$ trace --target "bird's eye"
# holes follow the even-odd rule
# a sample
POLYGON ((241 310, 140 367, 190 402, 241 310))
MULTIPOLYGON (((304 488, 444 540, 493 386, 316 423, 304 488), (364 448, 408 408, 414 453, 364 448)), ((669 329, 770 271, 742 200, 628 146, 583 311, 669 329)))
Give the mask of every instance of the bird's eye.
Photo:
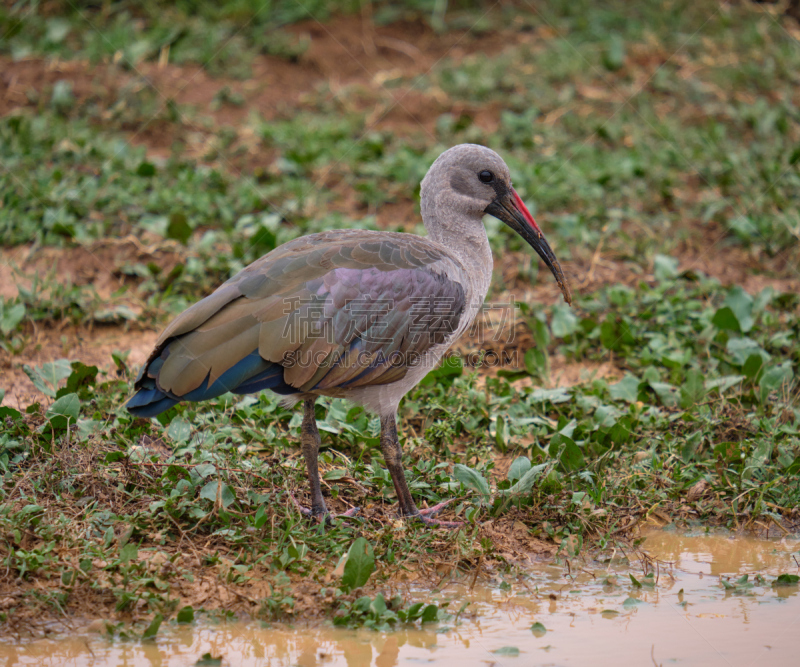
POLYGON ((478 176, 481 182, 486 183, 491 183, 494 179, 494 175, 491 171, 486 170, 479 172, 478 176))

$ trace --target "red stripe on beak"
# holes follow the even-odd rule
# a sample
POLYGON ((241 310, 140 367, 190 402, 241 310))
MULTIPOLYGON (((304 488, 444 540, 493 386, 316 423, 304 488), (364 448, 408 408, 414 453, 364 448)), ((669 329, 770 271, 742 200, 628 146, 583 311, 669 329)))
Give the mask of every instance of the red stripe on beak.
POLYGON ((535 220, 523 201, 515 190, 511 188, 515 204, 524 218, 540 237, 543 238, 543 234, 537 224, 535 220))

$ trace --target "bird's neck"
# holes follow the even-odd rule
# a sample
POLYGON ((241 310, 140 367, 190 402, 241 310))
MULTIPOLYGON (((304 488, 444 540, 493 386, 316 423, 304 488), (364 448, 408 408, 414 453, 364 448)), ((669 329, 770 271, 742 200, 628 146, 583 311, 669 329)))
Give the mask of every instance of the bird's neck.
MULTIPOLYGON (((473 289, 473 298, 482 303, 488 291, 493 269, 493 258, 487 234, 481 218, 474 220, 454 220, 447 224, 426 225, 429 238, 447 248, 450 254, 456 257, 467 271, 467 275, 473 289)), ((423 211, 423 221, 427 219, 423 211)))

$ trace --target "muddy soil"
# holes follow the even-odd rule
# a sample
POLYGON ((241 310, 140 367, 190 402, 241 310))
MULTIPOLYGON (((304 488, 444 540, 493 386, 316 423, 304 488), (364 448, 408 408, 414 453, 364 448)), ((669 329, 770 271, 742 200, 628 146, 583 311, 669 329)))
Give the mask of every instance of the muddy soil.
MULTIPOLYGON (((770 664, 793 664, 796 651, 792 623, 800 610, 797 586, 771 587, 757 579, 796 570, 791 554, 800 546, 796 540, 760 540, 724 534, 688 534, 646 529, 641 550, 600 563, 587 559, 566 564, 532 564, 525 577, 502 580, 487 573, 443 571, 434 594, 411 582, 391 581, 383 588, 386 596, 398 591, 411 600, 444 602, 453 613, 467 603, 458 621, 400 627, 384 632, 338 628, 309 619, 291 626, 260 624, 245 620, 216 623, 204 617, 189 625, 164 624, 155 642, 112 642, 101 636, 107 619, 97 615, 71 621, 69 629, 54 627, 54 638, 0 647, 0 657, 15 665, 117 663, 173 665, 190 665, 206 652, 222 657, 221 665, 297 665, 331 665, 335 667, 393 667, 399 664, 422 662, 445 667, 457 659, 471 665, 479 655, 486 664, 539 664, 544 651, 552 664, 618 665, 623 655, 633 664, 753 665, 767 653, 770 664), (648 572, 654 573, 653 583, 636 588, 629 581, 629 574, 642 581, 648 572), (748 575, 747 586, 736 588, 738 578, 748 575)), ((223 601, 226 609, 236 605, 236 595, 216 581, 202 584, 195 602, 223 601)))

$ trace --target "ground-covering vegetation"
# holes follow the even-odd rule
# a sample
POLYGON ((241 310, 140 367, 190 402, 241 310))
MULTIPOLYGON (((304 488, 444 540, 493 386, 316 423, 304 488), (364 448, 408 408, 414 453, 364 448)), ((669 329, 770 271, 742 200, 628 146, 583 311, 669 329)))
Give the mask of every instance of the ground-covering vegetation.
POLYGON ((189 622, 202 610, 282 619, 325 615, 338 623, 379 627, 457 617, 459 610, 407 602, 401 592, 415 582, 433 587, 450 577, 525 577, 521 567, 530 556, 569 559, 599 550, 632 550, 636 527, 648 522, 718 526, 767 534, 795 533, 800 525, 800 412, 796 403, 800 154, 800 28, 767 6, 709 2, 367 3, 265 3, 2 3, 0 12, 0 425, 0 615, 7 632, 30 631, 41 620, 101 617, 111 633, 157 632, 161 618, 189 622), (394 490, 377 446, 378 424, 370 414, 339 400, 319 401, 324 489, 336 511, 361 506, 361 517, 320 527, 299 514, 289 496, 305 501, 305 469, 297 445, 301 418, 267 394, 180 405, 154 420, 135 420, 123 408, 144 349, 169 318, 261 254, 296 236, 328 228, 361 226, 418 232, 418 183, 440 150, 466 140, 490 145, 507 158, 514 180, 573 279, 574 308, 559 303, 557 288, 516 238, 487 218, 497 260, 491 303, 518 303, 513 320, 485 319, 503 335, 473 334, 401 404, 404 460, 412 491, 421 505, 455 497, 449 517, 465 522, 459 531, 431 530, 393 516, 394 490), (119 332, 113 350, 91 344, 110 331, 119 332))

